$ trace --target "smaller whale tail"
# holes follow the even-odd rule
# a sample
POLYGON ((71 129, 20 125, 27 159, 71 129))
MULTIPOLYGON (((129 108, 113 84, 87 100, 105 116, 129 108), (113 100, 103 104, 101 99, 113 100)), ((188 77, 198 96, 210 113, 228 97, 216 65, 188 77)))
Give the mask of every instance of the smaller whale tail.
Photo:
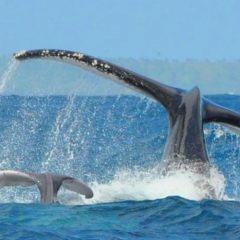
POLYGON ((82 182, 74 178, 66 176, 58 175, 54 175, 47 173, 43 174, 27 173, 19 171, 11 170, 0 171, 0 187, 11 186, 19 186, 26 187, 36 185, 40 192, 42 202, 49 203, 55 202, 57 198, 57 194, 61 186, 69 190, 80 194, 85 196, 85 198, 93 198, 93 193, 92 189, 82 182))

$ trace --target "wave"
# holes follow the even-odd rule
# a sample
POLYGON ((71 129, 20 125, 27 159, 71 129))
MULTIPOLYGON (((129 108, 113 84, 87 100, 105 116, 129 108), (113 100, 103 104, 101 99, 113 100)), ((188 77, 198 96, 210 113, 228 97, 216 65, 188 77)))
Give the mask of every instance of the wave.
POLYGON ((214 167, 211 168, 209 177, 196 173, 190 169, 182 169, 168 172, 167 175, 161 173, 160 169, 158 166, 150 170, 138 170, 140 169, 130 170, 126 169, 117 171, 117 172, 112 180, 106 183, 92 182, 90 185, 94 192, 94 197, 91 199, 84 199, 75 194, 65 190, 60 191, 59 198, 61 203, 75 205, 90 204, 103 203, 116 202, 130 200, 138 201, 162 199, 171 196, 180 196, 187 199, 199 201, 210 197, 213 190, 215 193, 215 199, 220 200, 227 200, 229 199, 225 192, 225 177, 214 167))

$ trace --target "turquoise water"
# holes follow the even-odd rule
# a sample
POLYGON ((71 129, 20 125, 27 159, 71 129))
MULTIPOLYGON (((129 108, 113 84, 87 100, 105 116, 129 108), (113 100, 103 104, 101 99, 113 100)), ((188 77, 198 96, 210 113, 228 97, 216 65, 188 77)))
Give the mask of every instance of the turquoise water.
MULTIPOLYGON (((1 146, 0 157, 0 169, 15 169, 33 172, 49 172, 65 174, 81 179, 90 185, 94 192, 94 198, 87 200, 78 195, 61 189, 59 195, 60 204, 39 204, 39 194, 36 187, 24 188, 0 188, 0 239, 240 239, 240 209, 239 200, 240 192, 239 177, 240 163, 239 136, 227 128, 217 124, 205 125, 204 132, 212 167, 210 180, 190 172, 172 172, 166 176, 160 175, 161 160, 168 129, 168 120, 166 112, 158 103, 146 98, 121 94, 110 96, 80 96, 76 94, 66 95, 17 95, 9 94, 0 96, 0 142, 1 146), (217 194, 217 200, 204 200, 205 190, 202 183, 207 183, 214 187, 217 194)), ((208 97, 215 102, 240 112, 240 96, 232 95, 213 95, 208 97)), ((6 81, 7 86, 15 83, 6 81)))

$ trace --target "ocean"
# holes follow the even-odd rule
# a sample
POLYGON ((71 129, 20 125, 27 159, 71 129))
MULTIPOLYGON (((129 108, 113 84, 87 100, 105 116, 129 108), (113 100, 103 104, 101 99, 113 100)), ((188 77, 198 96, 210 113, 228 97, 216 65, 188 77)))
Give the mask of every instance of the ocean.
MULTIPOLYGON (((159 103, 143 96, 124 92, 111 94, 111 89, 108 85, 98 96, 98 87, 94 88, 94 94, 81 94, 74 89, 67 95, 62 88, 46 95, 48 88, 34 90, 35 82, 26 82, 24 76, 14 71, 21 66, 13 66, 2 72, 0 89, 2 93, 0 99, 0 170, 12 169, 30 172, 48 172, 68 175, 84 181, 93 189, 94 195, 93 199, 86 199, 79 195, 63 189, 59 193, 59 204, 41 204, 37 187, 5 187, 0 189, 0 239, 240 239, 240 206, 239 202, 240 190, 240 164, 239 135, 231 129, 216 123, 204 125, 205 139, 212 168, 210 178, 206 178, 195 173, 181 170, 162 175, 161 170, 162 156, 168 132, 168 117, 166 111, 159 103), (216 191, 216 199, 204 199, 205 191, 203 182, 210 184, 216 191)), ((240 96, 231 94, 215 94, 205 96, 218 104, 240 112, 240 96)), ((56 82, 57 74, 51 73, 56 82)), ((46 73, 51 74, 49 68, 46 73)), ((34 73, 37 68, 31 69, 34 73)))

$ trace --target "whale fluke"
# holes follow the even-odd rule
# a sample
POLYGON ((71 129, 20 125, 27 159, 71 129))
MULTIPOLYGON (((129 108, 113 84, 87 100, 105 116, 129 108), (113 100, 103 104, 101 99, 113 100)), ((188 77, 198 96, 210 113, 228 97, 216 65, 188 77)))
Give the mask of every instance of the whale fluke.
POLYGON ((63 62, 74 64, 82 68, 116 81, 143 93, 157 100, 165 107, 169 114, 170 118, 170 122, 168 138, 164 153, 164 157, 170 165, 174 166, 183 164, 196 163, 199 167, 199 163, 209 163, 203 132, 203 124, 210 122, 217 122, 231 125, 240 128, 240 114, 213 103, 200 95, 200 90, 196 87, 189 91, 173 87, 168 86, 111 63, 107 61, 84 54, 76 52, 61 50, 41 49, 39 50, 23 51, 14 55, 15 58, 20 60, 36 58, 51 59, 63 62))
POLYGON ((48 203, 52 203, 57 201, 57 194, 61 186, 67 189, 85 196, 85 198, 93 198, 93 192, 90 187, 89 187, 84 183, 74 178, 68 176, 62 175, 56 175, 48 173, 37 174, 35 173, 28 173, 19 171, 9 170, 5 170, 0 172, 0 187, 11 186, 20 186, 25 187, 34 185, 38 185, 37 186, 40 192, 41 198, 41 202, 48 203))
MULTIPOLYGON (((151 97, 161 102, 166 109, 171 114, 180 103, 183 95, 186 93, 186 90, 169 86, 141 75, 122 67, 116 65, 104 60, 81 53, 72 51, 51 49, 39 49, 37 50, 21 51, 14 54, 14 57, 19 60, 24 60, 34 58, 40 58, 54 60, 68 63, 76 65, 82 68, 95 73, 109 79, 113 80, 142 92, 146 95, 151 97)), ((203 120, 205 122, 220 122, 227 123, 234 126, 240 127, 240 114, 234 111, 232 111, 214 103, 202 96, 204 109, 203 120)))

